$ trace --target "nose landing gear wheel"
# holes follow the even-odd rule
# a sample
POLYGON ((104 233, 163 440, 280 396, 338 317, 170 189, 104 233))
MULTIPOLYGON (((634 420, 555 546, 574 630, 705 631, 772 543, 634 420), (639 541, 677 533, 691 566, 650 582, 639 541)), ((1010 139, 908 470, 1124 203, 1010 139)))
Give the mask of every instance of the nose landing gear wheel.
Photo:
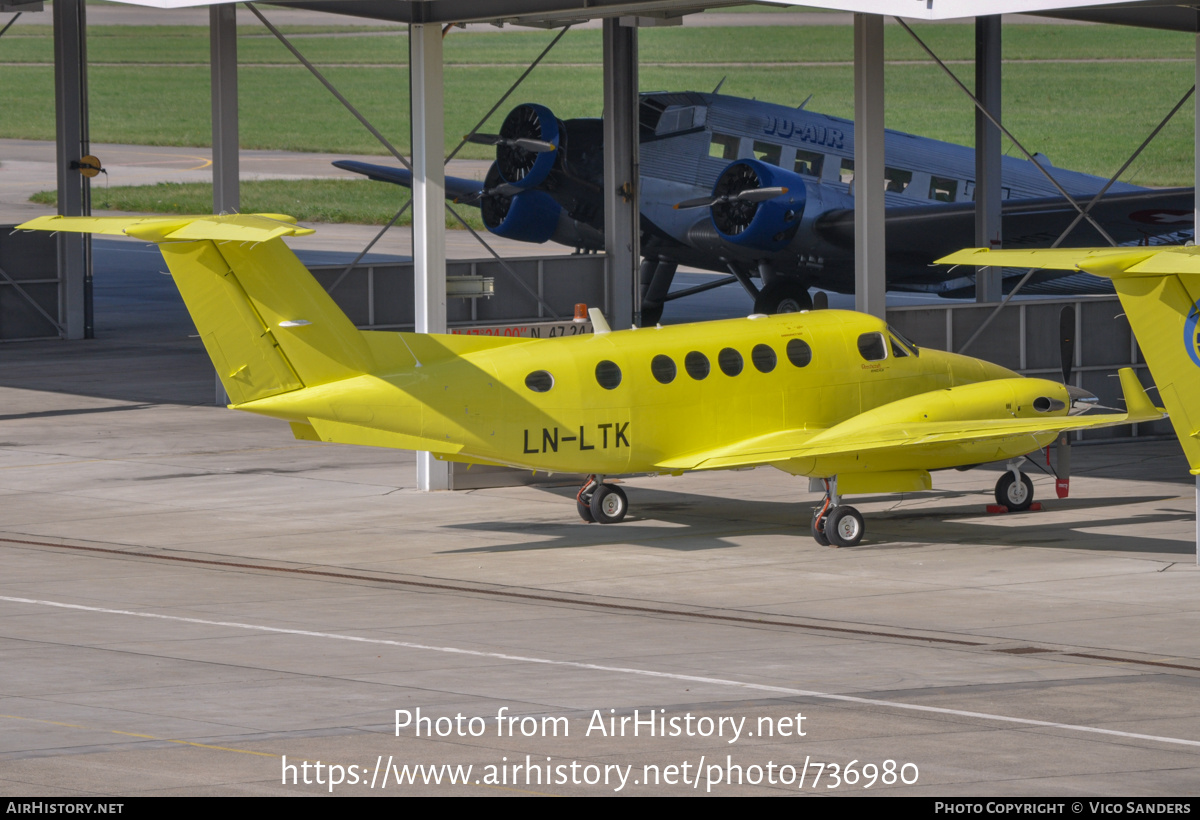
POLYGON ((1034 491, 1032 482, 1025 473, 1020 472, 1020 481, 1017 481, 1011 470, 1005 472, 996 483, 995 492, 995 497, 999 505, 1005 507, 1011 512, 1020 512, 1028 510, 1032 506, 1034 491))
POLYGON ((851 547, 857 545, 861 540, 865 531, 865 525, 861 514, 853 507, 844 505, 835 507, 825 518, 824 533, 830 545, 837 547, 851 547))
POLYGON ((618 485, 601 484, 593 491, 590 503, 590 511, 596 523, 607 524, 618 523, 624 519, 628 509, 628 503, 626 495, 618 485))

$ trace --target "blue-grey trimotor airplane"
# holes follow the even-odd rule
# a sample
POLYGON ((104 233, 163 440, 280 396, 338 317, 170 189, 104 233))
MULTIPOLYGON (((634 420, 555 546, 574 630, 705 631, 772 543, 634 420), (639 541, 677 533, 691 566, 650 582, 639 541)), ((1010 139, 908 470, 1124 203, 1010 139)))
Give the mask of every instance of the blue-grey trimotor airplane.
MULTIPOLYGON (((773 313, 811 308, 810 287, 846 293, 853 290, 854 123, 811 111, 711 93, 666 92, 642 94, 640 106, 642 324, 657 322, 665 302, 685 292, 668 293, 678 264, 723 272, 740 282, 755 301, 754 312, 773 313)), ((496 158, 484 181, 446 177, 446 198, 479 206, 487 229, 500 236, 536 243, 555 241, 587 252, 604 249, 602 121, 593 117, 561 121, 545 105, 523 104, 509 112, 498 134, 472 134, 471 141, 496 146, 496 158)), ((887 284, 893 290, 963 296, 973 291, 973 278, 929 265, 934 259, 974 243, 975 152, 971 148, 889 130, 885 139, 887 284)), ((1003 245, 1010 248, 1047 247, 1079 213, 1032 162, 1006 156, 1002 161, 1003 245)), ((1116 182, 1089 212, 1119 244, 1144 244, 1167 234, 1175 241, 1192 230, 1194 189, 1149 189, 1116 182)), ((1105 292, 1106 282, 1084 274, 1045 274, 1025 287, 1025 293, 1105 292)), ((1039 162, 1085 208, 1107 180, 1055 167, 1039 155, 1039 162)), ((411 188, 411 174, 403 169, 341 160, 338 167, 411 188)), ((1081 221, 1064 244, 1068 246, 1104 245, 1105 241, 1087 221, 1081 221)), ((1005 277, 1010 290, 1016 277, 1005 277)))

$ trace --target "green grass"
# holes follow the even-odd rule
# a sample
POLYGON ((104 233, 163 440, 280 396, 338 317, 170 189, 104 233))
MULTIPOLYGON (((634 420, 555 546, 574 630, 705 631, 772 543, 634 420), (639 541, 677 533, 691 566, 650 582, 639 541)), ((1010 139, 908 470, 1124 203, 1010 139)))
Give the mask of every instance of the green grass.
MULTIPOLYGON (((1114 170, 1193 82, 1194 37, 1184 33, 1097 26, 1005 26, 1004 120, 1030 150, 1044 152, 1059 166, 1105 175, 1114 170), (1120 62, 1041 63, 1047 57, 1076 60, 1116 59, 1120 62), (1181 62, 1147 62, 1136 58, 1177 59, 1181 62)), ((727 75, 722 92, 795 106, 812 93, 811 110, 847 117, 853 114, 850 26, 645 29, 640 34, 643 90, 710 90, 727 75), (708 62, 757 63, 729 68, 708 62), (818 64, 800 67, 779 64, 798 61, 818 64)), ((90 68, 92 141, 201 147, 210 144, 207 28, 93 26, 88 54, 93 63, 127 63, 90 68), (175 63, 175 67, 148 67, 146 63, 175 63)), ((246 148, 385 154, 372 138, 272 37, 240 37, 240 143, 246 148)), ((403 151, 409 146, 406 36, 362 36, 339 30, 343 37, 298 36, 297 45, 403 151)), ((506 30, 475 33, 452 29, 444 43, 447 153, 551 39, 553 32, 506 30)), ((887 127, 964 144, 973 142, 973 114, 969 103, 899 26, 886 26, 887 127)), ((54 137, 52 68, 36 62, 50 59, 48 30, 21 21, 0 40, 0 63, 25 63, 0 67, 0 136, 48 140, 54 137)), ((512 105, 530 100, 548 104, 561 119, 599 115, 602 107, 600 31, 572 31, 484 128, 495 130, 512 105)), ((1147 185, 1191 184, 1194 105, 1189 103, 1134 167, 1132 181, 1147 185)), ((923 24, 915 29, 943 59, 969 62, 952 68, 972 86, 973 26, 959 24, 923 24)), ((459 155, 487 159, 491 150, 472 144, 459 155)))
MULTIPOLYGON (((409 192, 399 187, 366 180, 311 179, 307 180, 282 180, 242 181, 240 191, 243 212, 286 213, 306 223, 343 223, 377 225, 385 225, 409 197, 409 192)), ((141 186, 92 187, 92 206, 94 210, 112 210, 142 213, 191 214, 211 212, 213 199, 212 185, 208 183, 161 183, 141 186)), ((484 230, 478 208, 456 205, 455 210, 477 231, 484 230)), ((32 196, 30 201, 52 206, 57 204, 56 191, 43 191, 32 196)), ((447 213, 446 226, 451 229, 461 229, 459 221, 447 213)), ((412 211, 410 207, 397 224, 411 225, 412 211)))

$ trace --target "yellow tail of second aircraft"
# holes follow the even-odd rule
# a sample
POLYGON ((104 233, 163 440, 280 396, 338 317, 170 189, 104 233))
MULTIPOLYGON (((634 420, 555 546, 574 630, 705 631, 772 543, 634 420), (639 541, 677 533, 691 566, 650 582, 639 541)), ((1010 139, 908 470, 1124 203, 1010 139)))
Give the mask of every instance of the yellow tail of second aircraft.
POLYGON ((942 259, 938 263, 1076 270, 1111 279, 1146 360, 1193 474, 1200 474, 1200 274, 1200 247, 1159 246, 1155 247, 1088 249, 1007 250, 974 249, 961 251, 942 259))

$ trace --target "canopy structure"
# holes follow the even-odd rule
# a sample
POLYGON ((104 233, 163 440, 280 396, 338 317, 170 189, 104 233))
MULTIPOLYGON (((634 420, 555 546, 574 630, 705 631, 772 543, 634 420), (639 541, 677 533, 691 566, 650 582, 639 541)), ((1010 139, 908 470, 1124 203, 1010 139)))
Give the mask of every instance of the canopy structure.
MULTIPOLYGON (((604 306, 615 327, 627 326, 639 309, 638 129, 637 32, 639 27, 672 22, 686 14, 737 3, 708 0, 300 0, 273 4, 394 21, 410 25, 410 89, 414 122, 412 169, 418 331, 445 331, 445 254, 442 213, 444 195, 441 30, 448 24, 473 22, 553 28, 598 17, 604 20, 605 210, 608 303, 604 306)), ((857 195, 855 199, 856 306, 881 317, 885 312, 883 118, 883 25, 885 16, 927 21, 976 18, 976 84, 972 99, 977 108, 977 243, 986 244, 999 233, 1000 14, 1027 14, 1200 32, 1200 5, 1183 5, 1162 0, 788 0, 768 0, 778 5, 800 5, 854 13, 855 161, 857 195)), ((66 215, 86 213, 86 183, 76 169, 88 143, 83 56, 84 0, 55 0, 60 211, 66 215)), ((164 8, 211 6, 214 170, 214 209, 227 212, 238 208, 236 42, 232 0, 115 0, 126 4, 164 8)), ((86 254, 64 237, 59 256, 69 339, 84 336, 86 298, 71 295, 84 292, 86 254)), ((426 458, 419 465, 420 486, 425 489, 446 487, 445 465, 426 458)), ((999 277, 978 277, 977 297, 990 302, 999 299, 999 277)), ((6 0, 5 7, 15 10, 24 0, 6 0)))

